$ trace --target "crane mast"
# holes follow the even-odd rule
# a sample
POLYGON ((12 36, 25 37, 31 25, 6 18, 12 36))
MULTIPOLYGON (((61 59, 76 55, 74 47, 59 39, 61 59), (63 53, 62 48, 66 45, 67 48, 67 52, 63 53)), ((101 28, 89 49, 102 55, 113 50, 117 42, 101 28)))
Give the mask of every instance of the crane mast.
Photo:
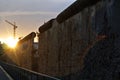
POLYGON ((17 27, 15 22, 13 23, 10 22, 6 20, 4 21, 13 26, 13 37, 15 40, 16 36, 16 31, 17 27))

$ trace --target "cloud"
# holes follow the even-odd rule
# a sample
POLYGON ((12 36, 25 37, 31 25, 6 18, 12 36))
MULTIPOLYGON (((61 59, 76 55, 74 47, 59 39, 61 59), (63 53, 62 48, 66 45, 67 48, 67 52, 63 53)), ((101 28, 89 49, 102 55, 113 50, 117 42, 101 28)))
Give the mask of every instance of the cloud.
POLYGON ((69 5, 73 3, 75 0, 6 0, 8 1, 4 0, 0 0, 0 12, 11 11, 52 11, 50 12, 55 11, 59 11, 65 8, 69 5))
POLYGON ((73 2, 77 0, 49 0, 56 3, 62 3, 69 2, 73 2))
POLYGON ((35 12, 31 12, 25 11, 27 12, 23 11, 25 12, 18 11, 14 11, 16 12, 0 12, 0 16, 2 17, 3 16, 13 16, 26 15, 57 15, 59 13, 55 12, 41 12, 37 11, 35 12))
POLYGON ((12 29, 13 28, 8 28, 10 25, 5 22, 4 20, 9 20, 10 22, 14 22, 14 20, 19 27, 17 30, 17 32, 18 36, 22 36, 26 35, 30 32, 38 30, 38 27, 49 20, 56 17, 57 15, 65 9, 76 0, 0 0, 0 29, 1 27, 0 32, 1 35, 0 36, 2 38, 4 38, 10 35, 12 31, 12 29), (10 29, 11 29, 11 31, 9 31, 10 29))

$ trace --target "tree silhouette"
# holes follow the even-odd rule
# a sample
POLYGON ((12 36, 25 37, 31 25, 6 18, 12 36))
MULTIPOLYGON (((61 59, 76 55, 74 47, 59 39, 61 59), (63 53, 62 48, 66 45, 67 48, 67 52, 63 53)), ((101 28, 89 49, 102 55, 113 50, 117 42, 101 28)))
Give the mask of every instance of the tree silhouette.
POLYGON ((1 44, 0 42, 0 56, 4 54, 4 52, 5 54, 4 49, 7 48, 7 45, 4 43, 1 44))

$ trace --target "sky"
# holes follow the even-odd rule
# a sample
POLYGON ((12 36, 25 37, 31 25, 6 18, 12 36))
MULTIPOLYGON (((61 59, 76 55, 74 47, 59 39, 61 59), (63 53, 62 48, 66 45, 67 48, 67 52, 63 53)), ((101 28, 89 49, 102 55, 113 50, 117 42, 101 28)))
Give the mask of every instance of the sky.
POLYGON ((13 36, 13 26, 12 26, 4 21, 7 20, 12 23, 16 22, 16 24, 18 27, 16 30, 16 38, 23 37, 24 37, 29 34, 29 33, 38 31, 38 29, 43 23, 48 21, 53 18, 56 18, 56 16, 70 5, 76 0, 0 0, 0 40, 2 39, 6 39, 11 36, 13 36))

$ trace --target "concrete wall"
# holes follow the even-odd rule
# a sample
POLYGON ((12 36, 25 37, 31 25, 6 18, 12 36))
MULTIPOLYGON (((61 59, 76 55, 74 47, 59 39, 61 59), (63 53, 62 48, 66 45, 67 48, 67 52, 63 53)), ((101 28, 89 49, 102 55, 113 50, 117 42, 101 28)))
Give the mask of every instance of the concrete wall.
POLYGON ((119 80, 120 78, 120 0, 106 0, 106 8, 104 8, 100 9, 100 10, 97 14, 97 16, 100 15, 102 15, 101 10, 104 11, 105 13, 104 18, 101 17, 103 16, 99 16, 99 19, 103 19, 99 21, 99 25, 97 26, 102 27, 103 24, 104 29, 101 31, 105 32, 101 34, 106 34, 106 38, 97 42, 96 43, 89 51, 86 56, 84 60, 84 64, 85 66, 83 70, 82 71, 81 75, 76 76, 78 77, 74 77, 74 79, 89 80, 119 80), (103 22, 104 20, 104 24, 103 22), (106 26, 108 27, 105 27, 106 26), (81 76, 81 79, 80 77, 81 76))
MULTIPOLYGON (((86 6, 82 9, 79 11, 75 11, 79 13, 76 13, 72 14, 72 10, 73 10, 77 9, 76 8, 76 7, 72 7, 72 9, 71 8, 70 6, 68 9, 68 13, 71 9, 71 11, 69 18, 65 18, 65 20, 63 16, 68 15, 70 14, 64 14, 67 13, 66 10, 61 13, 63 14, 58 15, 58 17, 54 20, 51 21, 51 20, 41 26, 40 25, 39 31, 41 32, 39 36, 39 71, 40 73, 44 73, 53 76, 63 76, 68 75, 72 73, 75 73, 79 71, 84 67, 83 62, 85 56, 89 48, 97 41, 96 37, 99 36, 97 32, 96 33, 96 28, 98 28, 94 25, 100 22, 99 21, 95 21, 95 18, 97 10, 104 8, 105 4, 106 3, 102 1, 93 5, 93 4, 86 7, 86 6), (61 15, 61 17, 63 18, 60 18, 61 15), (43 28, 43 32, 42 30, 43 28)), ((74 6, 76 3, 75 1, 75 4, 73 3, 74 6)), ((78 4, 77 4, 77 5, 81 6, 78 4)), ((102 11, 101 12, 102 14, 102 11)), ((98 20, 98 17, 97 18, 98 20)))
POLYGON ((18 60, 18 65, 21 67, 27 68, 28 69, 33 70, 32 65, 34 64, 32 59, 34 58, 33 54, 34 54, 33 50, 35 49, 33 47, 34 43, 34 39, 36 35, 33 31, 32 33, 31 33, 18 42, 18 44, 16 48, 16 56, 18 60))
POLYGON ((20 67, 24 67, 33 70, 36 68, 31 65, 35 65, 33 61, 36 61, 37 66, 38 70, 35 70, 41 73, 43 73, 52 76, 63 77, 64 80, 115 80, 119 80, 120 66, 119 68, 120 59, 119 61, 120 55, 120 36, 119 38, 120 32, 120 25, 119 23, 120 19, 119 15, 120 13, 119 8, 120 10, 120 0, 78 0, 62 12, 54 19, 52 19, 46 23, 41 26, 40 25, 39 32, 40 32, 39 37, 39 43, 37 59, 34 59, 33 50, 33 42, 34 36, 28 37, 20 41, 17 48, 17 55, 20 67))
POLYGON ((77 0, 75 2, 62 12, 54 19, 52 19, 46 23, 41 26, 40 25, 39 32, 40 32, 39 37, 38 54, 34 55, 33 41, 36 33, 32 33, 27 36, 19 42, 17 47, 16 54, 18 65, 25 68, 29 69, 52 76, 63 78, 63 80, 119 80, 120 78, 120 36, 119 38, 120 32, 120 23, 119 25, 120 19, 120 15, 119 17, 120 11, 120 0, 77 0))

